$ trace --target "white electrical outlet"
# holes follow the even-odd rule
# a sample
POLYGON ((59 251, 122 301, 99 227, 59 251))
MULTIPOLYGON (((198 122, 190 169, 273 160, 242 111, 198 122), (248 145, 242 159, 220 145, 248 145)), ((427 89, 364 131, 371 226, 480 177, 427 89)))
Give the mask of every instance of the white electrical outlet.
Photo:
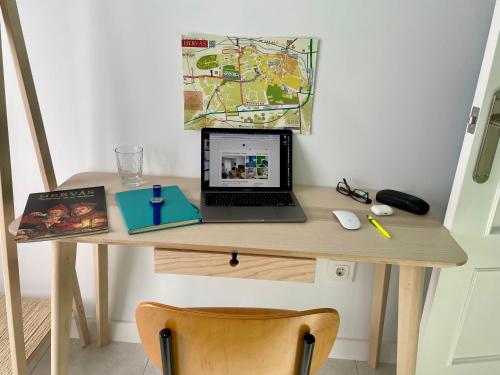
POLYGON ((345 262, 329 261, 327 269, 328 278, 333 281, 353 281, 355 266, 355 262, 345 262))

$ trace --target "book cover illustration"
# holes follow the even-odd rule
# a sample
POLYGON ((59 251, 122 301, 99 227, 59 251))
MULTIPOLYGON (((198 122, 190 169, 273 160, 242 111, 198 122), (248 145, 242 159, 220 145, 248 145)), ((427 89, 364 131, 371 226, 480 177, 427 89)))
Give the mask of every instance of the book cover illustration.
POLYGON ((106 232, 108 231, 108 222, 104 186, 94 187, 30 194, 20 224, 15 240, 19 242, 24 242, 44 240, 106 232))

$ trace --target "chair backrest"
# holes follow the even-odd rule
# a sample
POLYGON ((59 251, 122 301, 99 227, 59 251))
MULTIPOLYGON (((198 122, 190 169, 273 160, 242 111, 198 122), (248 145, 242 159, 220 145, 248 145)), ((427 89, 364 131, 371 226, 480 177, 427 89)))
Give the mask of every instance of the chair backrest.
POLYGON ((297 374, 302 352, 302 341, 305 334, 309 333, 316 337, 310 370, 312 375, 322 366, 329 354, 337 334, 339 325, 339 315, 335 309, 319 309, 299 312, 284 310, 242 308, 179 308, 147 302, 139 305, 136 312, 136 320, 140 337, 146 354, 157 368, 162 369, 159 334, 164 327, 172 331, 172 347, 173 369, 175 375, 288 375, 297 374))

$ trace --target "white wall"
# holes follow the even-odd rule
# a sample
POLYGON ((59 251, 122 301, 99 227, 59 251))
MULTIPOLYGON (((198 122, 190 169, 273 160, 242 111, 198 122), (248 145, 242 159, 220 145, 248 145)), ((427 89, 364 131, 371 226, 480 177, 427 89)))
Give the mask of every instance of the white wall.
MULTIPOLYGON (((198 176, 198 133, 184 131, 180 47, 180 34, 192 32, 241 35, 312 36, 320 38, 320 47, 312 135, 296 137, 294 159, 297 182, 332 186, 343 177, 360 187, 401 189, 430 201, 434 213, 442 217, 447 201, 490 23, 494 0, 463 0, 403 2, 397 0, 365 1, 212 1, 150 1, 112 0, 104 1, 18 0, 20 13, 57 176, 60 182, 81 170, 115 170, 113 147, 124 142, 145 145, 145 173, 198 176)), ((358 265, 354 283, 336 284, 327 282, 321 262, 316 285, 153 275, 152 250, 114 246, 110 252, 110 312, 118 339, 130 339, 135 306, 140 301, 150 299, 181 306, 204 305, 249 305, 301 309, 329 305, 338 309, 342 317, 340 339, 333 350, 337 357, 365 359, 370 317, 372 266, 358 265)), ((21 214, 27 194, 42 188, 8 49, 3 34, 8 109, 14 178, 16 212, 21 214)), ((48 244, 19 245, 22 290, 26 295, 48 295, 50 291, 50 253, 48 244)), ((81 246, 78 258, 78 272, 88 315, 95 316, 90 252, 88 246, 81 246)), ((384 338, 386 342, 384 358, 393 360, 396 331, 396 283, 392 280, 384 338)))

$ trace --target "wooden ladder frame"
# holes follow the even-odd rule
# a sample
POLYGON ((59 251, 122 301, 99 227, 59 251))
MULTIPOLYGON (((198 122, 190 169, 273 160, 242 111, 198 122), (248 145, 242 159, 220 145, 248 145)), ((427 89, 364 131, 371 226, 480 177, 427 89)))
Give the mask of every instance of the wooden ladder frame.
MULTIPOLYGON (((0 245, 2 256, 6 305, 12 366, 12 374, 17 375, 27 375, 27 370, 22 315, 19 271, 17 247, 12 235, 9 234, 8 226, 15 218, 14 212, 12 178, 7 118, 3 63, 0 40, 0 198, 0 245)), ((51 157, 27 52, 17 7, 16 0, 0 0, 0 6, 8 37, 27 118, 45 190, 50 191, 56 188, 57 184, 51 157)), ((90 340, 88 328, 76 272, 73 268, 74 277, 73 294, 73 310, 82 346, 87 346, 90 340)))

